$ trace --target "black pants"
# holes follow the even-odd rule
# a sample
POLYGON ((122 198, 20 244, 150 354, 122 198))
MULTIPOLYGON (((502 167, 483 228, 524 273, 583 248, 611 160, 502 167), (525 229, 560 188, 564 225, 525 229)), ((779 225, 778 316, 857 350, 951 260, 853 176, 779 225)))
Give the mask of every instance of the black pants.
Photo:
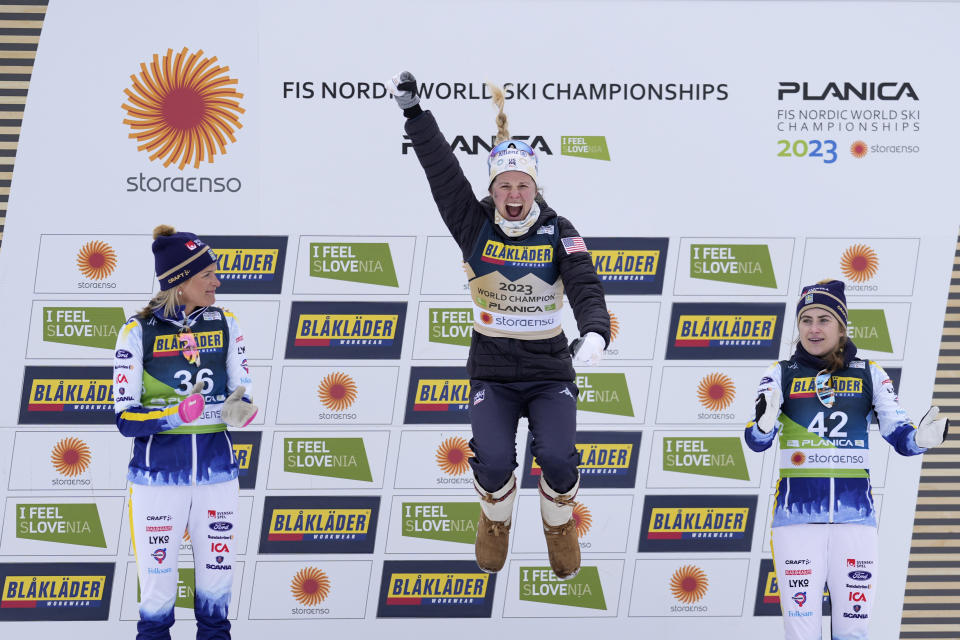
POLYGON ((506 483, 517 466, 516 435, 519 417, 527 416, 532 437, 532 452, 541 468, 544 479, 553 490, 563 494, 572 489, 578 478, 579 455, 576 449, 576 415, 578 390, 574 382, 558 381, 496 382, 473 379, 471 383, 471 423, 473 437, 469 444, 475 455, 469 461, 479 484, 489 492, 495 492, 506 483))

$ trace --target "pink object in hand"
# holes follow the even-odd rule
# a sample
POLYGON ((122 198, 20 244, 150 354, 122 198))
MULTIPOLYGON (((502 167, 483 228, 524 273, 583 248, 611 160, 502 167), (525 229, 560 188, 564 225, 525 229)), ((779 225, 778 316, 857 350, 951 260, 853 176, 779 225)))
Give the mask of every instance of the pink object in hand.
POLYGON ((203 396, 198 393, 190 395, 181 402, 178 406, 178 413, 183 423, 186 424, 190 423, 197 419, 203 412, 205 404, 203 396))

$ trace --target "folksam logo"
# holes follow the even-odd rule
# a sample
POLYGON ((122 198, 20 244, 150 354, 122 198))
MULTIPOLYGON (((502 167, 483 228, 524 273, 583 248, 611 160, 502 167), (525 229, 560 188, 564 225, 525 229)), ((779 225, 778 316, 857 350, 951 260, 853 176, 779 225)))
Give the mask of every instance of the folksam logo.
POLYGON ((242 128, 238 115, 245 112, 238 102, 243 96, 232 87, 239 81, 228 76, 229 67, 216 65, 217 57, 204 58, 202 49, 190 55, 185 47, 174 56, 172 48, 161 58, 155 53, 151 64, 141 63, 139 76, 131 75, 132 86, 124 90, 127 99, 122 108, 128 115, 122 122, 132 130, 128 137, 137 141, 137 150, 149 152, 151 161, 160 159, 165 167, 175 163, 180 170, 189 164, 198 169, 202 160, 212 163, 217 154, 225 154, 227 142, 235 142, 234 130, 242 128))

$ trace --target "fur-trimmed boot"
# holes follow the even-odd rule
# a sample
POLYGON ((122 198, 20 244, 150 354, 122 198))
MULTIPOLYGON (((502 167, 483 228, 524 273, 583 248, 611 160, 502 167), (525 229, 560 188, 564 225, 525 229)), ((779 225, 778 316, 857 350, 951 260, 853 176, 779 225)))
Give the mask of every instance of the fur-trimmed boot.
POLYGON ((493 493, 488 492, 474 479, 474 486, 481 498, 481 513, 478 524, 475 548, 476 561, 480 569, 489 573, 495 573, 503 568, 507 556, 512 515, 513 504, 517 494, 516 477, 512 475, 506 484, 493 493))
POLYGON ((574 500, 579 487, 579 478, 574 486, 565 494, 560 494, 553 490, 541 475, 539 485, 540 503, 543 525, 551 567, 558 578, 570 579, 576 576, 580 569, 581 557, 577 529, 573 516, 574 500))

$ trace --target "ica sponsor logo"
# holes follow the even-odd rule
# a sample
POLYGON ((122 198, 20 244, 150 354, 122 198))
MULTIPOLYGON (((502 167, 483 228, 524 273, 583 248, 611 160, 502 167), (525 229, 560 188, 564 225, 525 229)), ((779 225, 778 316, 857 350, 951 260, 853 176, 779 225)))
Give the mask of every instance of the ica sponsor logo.
POLYGON ((698 413, 698 419, 717 419, 732 420, 736 418, 735 414, 726 412, 736 396, 736 390, 734 382, 728 375, 718 372, 713 372, 703 377, 698 383, 696 393, 700 405, 707 411, 698 413))
POLYGON ((591 373, 576 376, 575 380, 579 391, 578 398, 578 410, 623 416, 634 417, 634 413, 625 373, 591 373))
POLYGON ((469 502, 443 502, 433 503, 405 502, 401 503, 402 523, 402 536, 407 537, 445 541, 473 545, 476 539, 476 528, 480 513, 480 505, 474 501, 469 502))
POLYGON ((520 566, 519 599, 525 601, 542 602, 556 605, 603 610, 607 608, 597 566, 583 566, 575 577, 565 580, 557 577, 550 567, 532 566, 520 566))
POLYGON ((122 307, 43 307, 43 341, 106 349, 114 349, 118 331, 125 321, 124 311, 122 307))
POLYGON ((308 274, 312 277, 370 284, 396 288, 399 286, 389 243, 310 243, 309 248, 310 261, 308 274))
POLYGON ((855 243, 844 250, 840 257, 840 269, 847 282, 847 291, 856 293, 865 292, 874 292, 879 289, 878 285, 869 283, 878 275, 880 265, 879 256, 873 248, 865 244, 855 243))
POLYGON ((78 283, 78 288, 114 288, 118 285, 114 282, 106 282, 107 278, 115 271, 118 265, 118 255, 111 245, 104 241, 94 240, 84 244, 78 252, 76 260, 77 267, 86 282, 78 283))
POLYGON ((553 264, 553 248, 551 244, 537 245, 514 245, 487 239, 481 255, 481 260, 492 264, 535 268, 547 266, 553 264))
POLYGON ((706 595, 709 587, 709 580, 707 574, 701 568, 694 565, 685 565, 680 567, 674 572, 669 581, 669 588, 671 595, 680 603, 670 606, 671 613, 677 613, 694 612, 701 613, 709 610, 706 605, 698 604, 706 595))
POLYGON ((690 244, 690 278, 700 279, 776 289, 777 285, 768 245, 716 244, 690 244))
MULTIPOLYGON (((162 56, 154 54, 151 63, 140 63, 140 74, 130 76, 131 84, 124 91, 127 98, 122 107, 126 114, 123 123, 129 127, 128 137, 136 142, 137 151, 146 153, 151 161, 158 160, 166 167, 174 166, 181 171, 188 165, 198 169, 202 163, 213 163, 217 155, 226 155, 228 144, 236 142, 235 132, 243 127, 239 117, 246 110, 239 104, 243 95, 235 90, 238 80, 228 75, 230 67, 217 64, 217 57, 206 57, 201 49, 192 53, 184 48, 175 54, 171 48, 162 56)), ((128 192, 238 192, 243 185, 237 177, 158 177, 141 174, 126 179, 128 192)))
POLYGON ((100 548, 107 548, 96 503, 81 504, 69 503, 47 504, 16 504, 16 534, 17 538, 100 548))
POLYGON ((291 579, 290 588, 291 595, 302 607, 311 607, 311 609, 304 609, 296 606, 292 610, 292 614, 328 614, 330 609, 316 607, 325 601, 332 592, 332 583, 325 571, 312 566, 308 566, 300 569, 291 579))
POLYGON ((373 480, 363 438, 321 438, 293 437, 283 439, 284 461, 284 472, 291 473, 340 478, 368 482, 373 480))
POLYGON ((358 385, 351 376, 341 372, 332 372, 323 378, 317 388, 317 394, 322 406, 335 413, 320 413, 320 419, 341 419, 345 418, 356 419, 356 413, 342 413, 355 403, 358 397, 358 385))

